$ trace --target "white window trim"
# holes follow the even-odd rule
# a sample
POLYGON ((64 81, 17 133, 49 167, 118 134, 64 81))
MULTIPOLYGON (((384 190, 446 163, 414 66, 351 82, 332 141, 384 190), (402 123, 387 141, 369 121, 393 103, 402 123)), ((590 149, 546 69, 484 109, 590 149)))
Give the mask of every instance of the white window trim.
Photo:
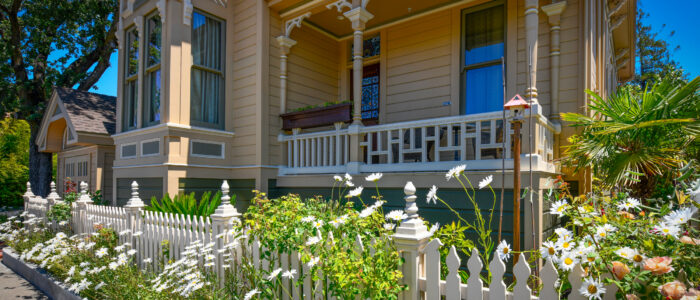
POLYGON ((133 156, 124 156, 123 153, 123 148, 126 146, 132 146, 130 145, 138 146, 136 142, 132 142, 134 143, 129 143, 121 144, 120 147, 120 159, 133 159, 137 158, 138 154, 138 151, 134 151, 136 152, 133 156))
POLYGON ((160 142, 160 138, 154 138, 150 139, 144 140, 140 142, 140 157, 145 157, 160 156, 162 146, 160 142), (144 154, 143 148, 145 143, 148 143, 153 142, 156 141, 158 142, 158 151, 157 153, 149 154, 144 154))
POLYGON ((225 159, 225 143, 223 142, 217 142, 204 140, 194 139, 190 139, 189 148, 189 155, 193 157, 206 158, 225 159), (206 155, 200 154, 194 154, 193 151, 193 143, 195 142, 211 144, 216 144, 220 145, 221 149, 221 156, 206 155))

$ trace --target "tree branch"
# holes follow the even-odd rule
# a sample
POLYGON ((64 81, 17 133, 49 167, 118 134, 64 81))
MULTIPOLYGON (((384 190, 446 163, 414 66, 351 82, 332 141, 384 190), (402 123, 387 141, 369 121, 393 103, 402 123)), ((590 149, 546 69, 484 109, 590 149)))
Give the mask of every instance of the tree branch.
POLYGON ((113 11, 112 21, 108 30, 105 36, 105 41, 87 54, 76 60, 68 66, 63 73, 64 77, 60 80, 58 85, 68 86, 72 86, 79 82, 79 90, 87 90, 94 85, 109 65, 109 59, 117 44, 115 33, 118 27, 118 23, 120 18, 119 11, 119 5, 117 5, 113 11), (99 63, 90 75, 80 80, 74 75, 79 74, 85 74, 96 62, 99 63))

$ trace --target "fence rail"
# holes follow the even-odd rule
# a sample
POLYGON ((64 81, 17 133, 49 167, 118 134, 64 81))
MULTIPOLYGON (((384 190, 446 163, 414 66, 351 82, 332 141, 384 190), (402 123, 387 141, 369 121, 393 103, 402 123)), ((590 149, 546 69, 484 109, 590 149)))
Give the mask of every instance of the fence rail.
MULTIPOLYGON (((400 295, 399 299, 499 299, 560 299, 557 283, 559 277, 552 261, 547 260, 540 274, 542 288, 536 296, 528 285, 531 271, 526 258, 522 253, 512 271, 516 283, 510 292, 503 281, 506 271, 506 265, 495 252, 489 266, 492 275, 490 284, 486 287, 480 277, 484 264, 477 250, 473 250, 467 262, 469 278, 466 283, 462 283, 459 274, 461 260, 454 245, 449 249, 446 262, 448 272, 446 278, 441 278, 441 263, 440 250, 444 244, 437 238, 432 238, 432 234, 419 216, 416 204, 415 187, 409 181, 404 189, 405 212, 408 216, 397 228, 395 234, 391 237, 404 262, 400 267, 407 290, 400 295)), ((213 215, 207 218, 148 211, 138 195, 138 185, 134 182, 132 186, 132 196, 125 207, 92 206, 85 183, 81 183, 81 197, 72 205, 73 229, 76 234, 93 234, 97 225, 109 227, 121 233, 119 243, 129 243, 137 250, 136 260, 141 268, 158 271, 162 265, 158 261, 165 249, 169 254, 164 260, 177 260, 183 257, 186 247, 196 240, 203 244, 216 243, 215 249, 222 249, 231 239, 232 233, 244 233, 237 220, 240 215, 230 203, 229 190, 226 181, 222 186, 222 203, 213 215), (143 263, 145 258, 150 258, 150 263, 143 263)), ((216 257, 215 272, 220 279, 225 275, 225 267, 234 270, 241 268, 244 259, 250 262, 259 270, 271 271, 277 268, 298 270, 297 282, 284 277, 282 283, 289 294, 279 291, 278 298, 283 299, 337 299, 329 290, 330 279, 317 268, 318 280, 312 283, 311 268, 302 262, 299 253, 271 253, 255 237, 244 234, 231 248, 231 258, 226 260, 220 251, 213 252, 216 257)), ((26 211, 45 221, 51 203, 60 203, 60 199, 45 199, 32 195, 30 185, 24 196, 26 211)), ((579 292, 584 274, 582 267, 578 265, 567 275, 573 289, 567 299, 586 299, 579 292)), ((358 235, 351 251, 374 255, 374 241, 363 241, 358 235)), ((615 299, 617 287, 608 284, 603 300, 615 299)))

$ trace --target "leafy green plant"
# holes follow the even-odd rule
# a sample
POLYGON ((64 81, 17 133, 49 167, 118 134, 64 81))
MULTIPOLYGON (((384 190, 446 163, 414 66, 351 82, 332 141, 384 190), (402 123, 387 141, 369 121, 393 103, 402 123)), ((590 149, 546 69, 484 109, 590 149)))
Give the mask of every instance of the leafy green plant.
POLYGON ((10 117, 7 117, 0 120, 0 206, 10 206, 15 207, 23 205, 21 196, 26 189, 26 183, 28 179, 28 147, 30 143, 30 129, 27 121, 15 119, 10 117))
MULTIPOLYGON (((177 195, 171 199, 167 193, 159 202, 155 197, 151 197, 151 204, 145 208, 151 211, 171 213, 175 213, 194 216, 208 216, 214 213, 214 212, 221 202, 221 192, 217 191, 212 198, 211 192, 205 192, 200 200, 198 202, 194 193, 177 195)), ((236 194, 231 196, 231 203, 235 203, 236 194)))
POLYGON ((354 103, 350 100, 347 100, 343 101, 330 101, 317 105, 310 105, 302 107, 292 110, 292 112, 300 112, 323 107, 327 107, 340 104, 345 104, 350 103, 350 104, 354 103))
POLYGON ((621 185, 630 187, 634 186, 633 194, 639 197, 649 197, 658 182, 670 177, 676 179, 675 172, 687 163, 698 158, 700 126, 700 76, 689 82, 685 82, 674 77, 667 77, 642 92, 638 86, 622 86, 617 93, 605 99, 591 91, 587 91, 590 97, 592 116, 573 113, 563 113, 562 118, 572 126, 582 128, 580 134, 570 137, 565 164, 578 171, 591 166, 595 172, 609 187, 621 185), (645 176, 634 176, 640 182, 631 182, 625 175, 631 172, 641 173, 645 176))
POLYGON ((63 202, 65 203, 58 203, 52 206, 49 210, 46 215, 48 219, 54 222, 69 221, 71 218, 71 204, 63 202))

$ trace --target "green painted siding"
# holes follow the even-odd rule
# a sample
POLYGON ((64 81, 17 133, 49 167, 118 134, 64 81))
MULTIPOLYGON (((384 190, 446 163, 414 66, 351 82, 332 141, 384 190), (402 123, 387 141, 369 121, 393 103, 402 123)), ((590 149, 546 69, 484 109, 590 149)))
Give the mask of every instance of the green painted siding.
MULTIPOLYGON (((240 213, 244 212, 248 207, 253 196, 252 190, 255 189, 255 179, 229 179, 228 182, 230 189, 230 195, 236 197, 235 206, 240 213)), ((179 178, 179 192, 188 194, 194 192, 196 197, 200 198, 203 193, 207 191, 212 192, 212 195, 218 191, 220 191, 223 180, 221 179, 184 178, 179 178)))

